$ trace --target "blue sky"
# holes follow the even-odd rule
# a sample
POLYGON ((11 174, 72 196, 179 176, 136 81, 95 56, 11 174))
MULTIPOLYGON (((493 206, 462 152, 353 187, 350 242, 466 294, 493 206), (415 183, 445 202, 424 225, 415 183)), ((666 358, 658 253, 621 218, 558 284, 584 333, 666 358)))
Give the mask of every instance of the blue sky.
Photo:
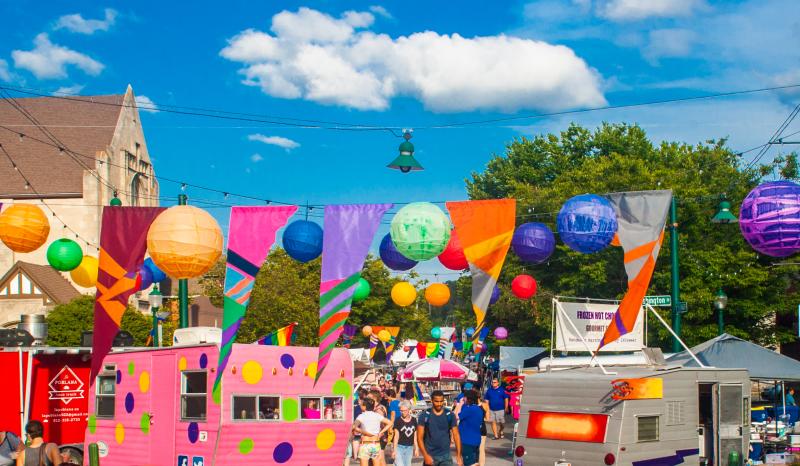
MULTIPOLYGON (((405 175, 384 166, 396 156, 400 139, 386 131, 337 131, 212 119, 159 112, 141 112, 148 145, 158 175, 265 199, 314 204, 465 199, 464 181, 514 138, 561 130, 573 121, 592 127, 602 122, 639 122, 654 139, 696 142, 728 136, 731 147, 742 151, 766 142, 800 98, 799 92, 774 92, 735 97, 443 129, 430 128, 451 123, 674 98, 800 83, 800 25, 796 0, 725 1, 687 0, 554 0, 494 2, 477 1, 331 2, 251 2, 232 0, 225 2, 61 2, 21 1, 0 3, 0 83, 84 95, 122 93, 129 82, 144 102, 362 125, 414 128, 416 155, 426 171, 405 175)), ((252 202, 190 188, 190 199, 227 203, 252 202)), ((162 195, 176 197, 180 186, 162 181, 162 195)), ((224 226, 228 215, 222 207, 211 210, 224 226)), ((799 122, 786 132, 800 130, 799 122)))

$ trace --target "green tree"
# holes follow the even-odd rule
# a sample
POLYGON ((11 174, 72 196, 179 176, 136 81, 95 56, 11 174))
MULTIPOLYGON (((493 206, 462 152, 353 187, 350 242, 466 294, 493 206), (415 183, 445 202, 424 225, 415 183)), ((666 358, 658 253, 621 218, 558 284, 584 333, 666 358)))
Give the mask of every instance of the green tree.
MULTIPOLYGON (((716 289, 723 288, 729 297, 726 313, 726 332, 765 344, 787 341, 791 330, 777 325, 775 317, 791 313, 797 298, 790 279, 798 271, 795 266, 771 267, 775 259, 758 255, 743 239, 736 224, 720 225, 709 222, 723 194, 737 206, 751 189, 778 168, 786 178, 797 176, 796 157, 778 158, 771 164, 749 167, 727 146, 724 139, 693 145, 674 142, 651 143, 641 127, 625 124, 604 124, 593 131, 574 125, 559 134, 517 139, 508 144, 504 154, 494 156, 483 172, 473 174, 466 186, 471 199, 512 197, 517 199, 517 224, 534 221, 545 223, 555 231, 555 217, 563 202, 576 194, 661 189, 672 189, 678 201, 681 300, 688 302, 688 313, 684 315, 683 335, 689 345, 716 336, 716 320, 712 302, 716 289)), ((509 328, 511 344, 548 344, 550 337, 551 300, 555 295, 600 298, 620 298, 626 289, 627 279, 623 268, 621 248, 612 247, 591 255, 576 253, 560 243, 548 263, 535 266, 523 264, 510 252, 500 280, 504 298, 490 308, 488 317, 490 326, 502 325, 509 328), (522 302, 511 296, 508 287, 515 276, 521 273, 533 274, 539 285, 539 293, 531 303, 522 302)), ((650 294, 670 294, 670 252, 666 235, 650 288, 650 294)), ((668 334, 658 325, 651 325, 651 345, 669 343, 668 334)), ((469 278, 461 278, 456 284, 458 300, 469 302, 469 278)), ((474 316, 467 305, 455 310, 463 326, 474 324, 474 316)), ((668 310, 663 309, 663 315, 668 319, 668 310)))

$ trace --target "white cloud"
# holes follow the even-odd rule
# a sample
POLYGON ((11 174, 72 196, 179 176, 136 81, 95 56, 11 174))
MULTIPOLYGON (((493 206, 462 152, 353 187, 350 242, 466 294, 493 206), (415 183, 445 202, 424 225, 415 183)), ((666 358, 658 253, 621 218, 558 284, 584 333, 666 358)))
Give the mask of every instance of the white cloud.
POLYGON ((8 67, 8 63, 4 60, 0 58, 0 81, 9 82, 12 80, 12 77, 8 67))
POLYGON ((144 95, 136 95, 135 98, 136 106, 140 112, 156 113, 159 111, 157 105, 148 97, 144 95))
POLYGON ((103 20, 95 19, 84 19, 81 14, 73 14, 62 16, 56 22, 54 29, 66 29, 72 32, 89 35, 99 31, 108 31, 110 27, 114 24, 118 13, 114 9, 107 8, 105 11, 105 16, 103 20))
POLYGON ((388 19, 392 19, 393 17, 389 11, 384 7, 379 5, 373 5, 369 7, 370 11, 375 14, 383 17, 388 19))
POLYGON ((253 153, 255 154, 251 155, 250 160, 254 163, 256 163, 261 161, 265 158, 259 154, 257 153, 253 153))
POLYGON ((51 94, 58 96, 63 95, 77 95, 84 89, 85 85, 77 84, 70 86, 64 86, 60 87, 55 91, 51 94))
POLYGON ((651 62, 655 62, 660 58, 676 58, 689 56, 692 51, 692 46, 698 37, 693 30, 674 28, 672 29, 661 29, 649 31, 649 41, 643 52, 644 56, 651 62))
POLYGON ((86 55, 62 46, 52 43, 46 33, 40 33, 34 40, 35 49, 28 51, 17 50, 11 51, 15 66, 30 71, 39 79, 62 79, 67 77, 67 65, 73 65, 90 75, 98 75, 104 68, 103 64, 86 55))
POLYGON ((690 16, 694 11, 707 8, 707 6, 704 0, 602 0, 597 2, 596 8, 598 15, 616 21, 631 21, 644 19, 654 17, 671 17, 690 16))
MULTIPOLYGON (((252 134, 248 136, 248 140, 261 142, 265 144, 277 146, 285 149, 289 151, 298 147, 301 147, 299 143, 293 140, 284 137, 276 136, 268 136, 261 134, 252 134)), ((256 155, 261 156, 255 153, 254 158, 256 155)), ((255 162, 256 160, 252 160, 255 162)))
POLYGON ((522 109, 556 110, 605 104, 601 77, 568 47, 503 35, 471 38, 428 31, 395 38, 361 29, 372 24, 374 18, 370 13, 346 12, 339 19, 306 7, 295 12, 283 11, 273 17, 270 34, 252 29, 245 30, 234 36, 220 53, 225 58, 242 64, 241 72, 245 84, 259 87, 265 93, 274 97, 311 100, 319 103, 344 106, 364 110, 382 110, 388 108, 393 97, 403 96, 417 98, 429 109, 440 112, 483 110, 515 111, 522 109))

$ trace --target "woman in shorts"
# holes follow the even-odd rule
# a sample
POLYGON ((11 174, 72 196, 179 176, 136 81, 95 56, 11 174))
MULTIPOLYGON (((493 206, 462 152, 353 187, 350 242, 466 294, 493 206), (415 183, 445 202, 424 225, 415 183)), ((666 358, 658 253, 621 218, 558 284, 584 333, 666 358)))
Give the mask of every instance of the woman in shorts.
POLYGON ((358 416, 354 423, 353 430, 354 434, 361 435, 361 443, 358 456, 361 466, 368 466, 371 459, 373 462, 373 466, 385 466, 385 460, 384 453, 380 441, 381 437, 392 427, 390 420, 383 416, 375 412, 375 402, 370 396, 364 400, 364 405, 365 411, 358 416))

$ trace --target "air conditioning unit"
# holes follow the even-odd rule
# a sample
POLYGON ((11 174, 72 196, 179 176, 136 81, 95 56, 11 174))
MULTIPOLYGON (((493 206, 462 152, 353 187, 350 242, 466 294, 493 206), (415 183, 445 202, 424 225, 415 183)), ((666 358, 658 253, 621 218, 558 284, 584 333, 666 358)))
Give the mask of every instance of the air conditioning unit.
POLYGON ((173 336, 173 346, 183 346, 201 344, 211 343, 219 345, 222 339, 222 329, 215 327, 188 327, 190 328, 175 329, 173 336))

